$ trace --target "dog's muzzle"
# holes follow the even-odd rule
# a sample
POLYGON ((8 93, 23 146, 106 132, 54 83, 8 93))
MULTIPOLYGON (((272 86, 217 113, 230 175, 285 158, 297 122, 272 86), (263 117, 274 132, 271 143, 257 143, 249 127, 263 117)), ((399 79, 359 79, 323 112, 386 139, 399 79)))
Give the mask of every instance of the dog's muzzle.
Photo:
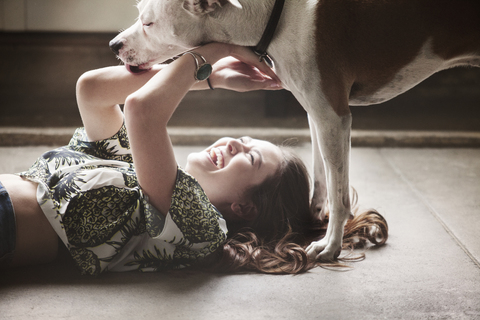
MULTIPOLYGON (((136 66, 125 63, 125 65, 128 71, 133 74, 141 74, 150 70, 150 68, 142 69, 142 68, 145 64, 136 66)), ((109 42, 109 46, 111 49, 115 54, 115 55, 119 56, 120 50, 123 48, 124 44, 122 41, 118 40, 112 40, 109 42)))
POLYGON ((115 55, 119 55, 119 51, 122 49, 123 45, 124 45, 122 41, 116 40, 112 40, 109 42, 109 46, 111 49, 115 54, 115 55))

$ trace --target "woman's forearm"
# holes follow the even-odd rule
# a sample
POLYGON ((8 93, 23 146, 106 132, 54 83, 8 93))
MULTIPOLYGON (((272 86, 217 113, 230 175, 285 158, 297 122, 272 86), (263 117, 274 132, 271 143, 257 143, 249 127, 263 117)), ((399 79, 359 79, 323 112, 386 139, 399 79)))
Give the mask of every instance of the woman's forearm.
POLYGON ((89 71, 82 75, 77 82, 76 90, 77 94, 77 102, 82 121, 88 135, 91 140, 101 140, 109 137, 116 133, 123 122, 123 114, 119 108, 118 104, 123 104, 128 95, 139 89, 159 71, 164 67, 162 66, 157 66, 147 73, 140 75, 135 75, 131 74, 122 66, 115 66, 89 71))

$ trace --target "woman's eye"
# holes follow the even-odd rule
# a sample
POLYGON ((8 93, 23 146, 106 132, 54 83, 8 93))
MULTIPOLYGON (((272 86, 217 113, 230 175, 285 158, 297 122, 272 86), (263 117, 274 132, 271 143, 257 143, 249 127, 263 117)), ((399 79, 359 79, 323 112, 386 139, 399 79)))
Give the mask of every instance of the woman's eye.
POLYGON ((255 159, 252 153, 249 153, 250 158, 251 156, 251 162, 253 166, 254 162, 255 159))

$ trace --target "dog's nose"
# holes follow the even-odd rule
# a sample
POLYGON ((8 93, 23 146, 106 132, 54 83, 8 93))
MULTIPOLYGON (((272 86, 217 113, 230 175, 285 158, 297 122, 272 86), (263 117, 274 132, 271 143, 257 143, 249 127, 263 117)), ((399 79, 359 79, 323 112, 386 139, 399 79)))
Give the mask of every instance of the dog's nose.
POLYGON ((114 40, 110 41, 109 45, 112 51, 117 55, 118 55, 120 50, 123 46, 123 42, 118 40, 114 40))

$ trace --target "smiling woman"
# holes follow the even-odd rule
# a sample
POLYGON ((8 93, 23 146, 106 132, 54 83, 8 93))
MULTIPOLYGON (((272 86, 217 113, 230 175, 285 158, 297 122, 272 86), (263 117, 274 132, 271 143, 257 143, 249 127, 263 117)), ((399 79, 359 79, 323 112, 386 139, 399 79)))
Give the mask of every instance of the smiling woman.
MULTIPOLYGON (((309 204, 309 180, 303 163, 289 152, 268 142, 247 137, 221 139, 203 151, 189 156, 185 170, 177 166, 171 142, 166 129, 167 123, 181 100, 189 90, 209 89, 207 83, 196 81, 194 76, 197 66, 190 55, 184 55, 168 65, 157 65, 143 74, 135 75, 120 66, 90 71, 81 76, 77 84, 77 99, 84 127, 77 130, 68 145, 45 153, 26 171, 13 175, 0 175, 3 186, 0 207, 0 235, 9 235, 1 238, 0 263, 12 266, 48 262, 56 255, 58 238, 64 243, 82 274, 96 275, 108 271, 153 271, 194 266, 225 271, 251 270, 280 273, 298 273, 319 264, 308 260, 304 250, 307 240, 321 235, 325 223, 310 215, 309 204), (124 102, 124 114, 118 106, 124 102)), ((220 88, 242 91, 281 88, 274 73, 248 49, 231 45, 212 43, 196 49, 196 54, 213 65, 212 81, 220 88)), ((381 245, 387 238, 387 228, 383 218, 374 212, 353 221, 353 232, 346 234, 364 243, 365 238, 381 245)))
POLYGON ((253 186, 258 185, 269 177, 274 175, 279 168, 283 160, 283 155, 280 148, 266 141, 258 140, 247 137, 238 139, 226 138, 221 139, 201 153, 190 154, 187 161, 186 170, 196 178, 211 200, 227 219, 238 220, 251 220, 256 217, 254 210, 246 210, 252 207, 251 201, 245 196, 246 191, 253 186))

